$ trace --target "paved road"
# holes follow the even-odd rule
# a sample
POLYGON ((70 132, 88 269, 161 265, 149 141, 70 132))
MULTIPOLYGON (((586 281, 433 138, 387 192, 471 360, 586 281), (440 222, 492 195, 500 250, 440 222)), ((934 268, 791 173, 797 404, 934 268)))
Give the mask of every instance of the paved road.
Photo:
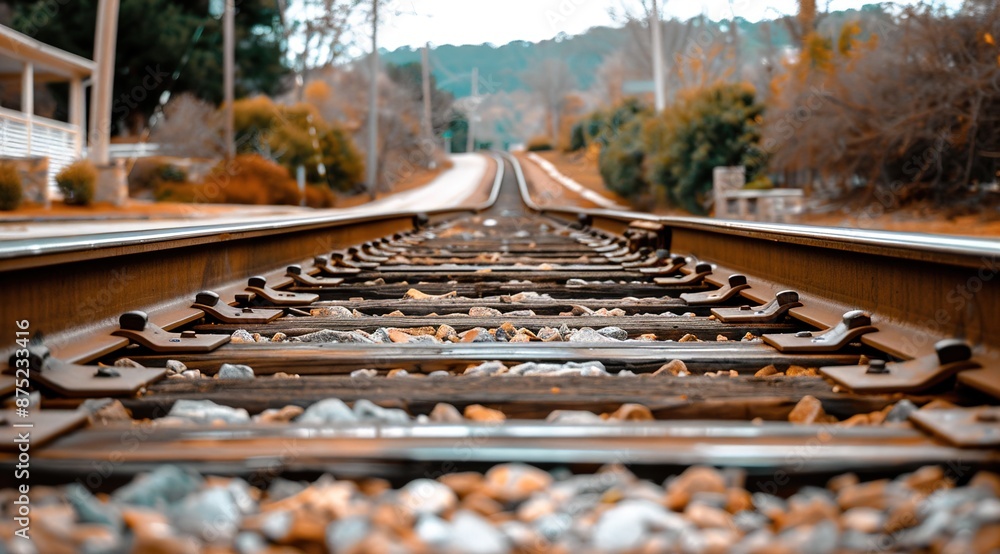
POLYGON ((487 158, 479 154, 460 154, 450 156, 455 166, 440 175, 426 186, 392 195, 358 207, 344 210, 330 210, 341 213, 383 213, 389 211, 428 210, 447 207, 461 204, 477 191, 478 184, 482 181, 489 166, 487 158))
POLYGON ((234 209, 230 216, 215 214, 203 217, 140 218, 132 219, 116 214, 114 219, 104 220, 3 222, 0 214, 0 240, 21 240, 29 238, 80 236, 116 232, 175 228, 198 225, 256 222, 297 216, 308 217, 329 214, 352 214, 363 215, 390 211, 427 210, 459 205, 475 193, 489 166, 487 157, 477 154, 452 155, 454 167, 443 172, 433 181, 425 186, 382 198, 374 202, 352 208, 342 209, 317 210, 286 206, 247 206, 234 209))

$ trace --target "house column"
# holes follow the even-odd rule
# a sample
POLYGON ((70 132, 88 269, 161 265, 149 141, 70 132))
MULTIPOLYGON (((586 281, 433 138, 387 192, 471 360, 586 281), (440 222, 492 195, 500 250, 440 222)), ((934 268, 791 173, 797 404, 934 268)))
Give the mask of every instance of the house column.
POLYGON ((78 129, 74 139, 75 152, 75 157, 81 158, 83 142, 83 136, 86 131, 83 127, 84 106, 85 102, 83 85, 80 77, 75 76, 70 80, 69 101, 69 123, 78 129))
POLYGON ((97 21, 95 37, 94 60, 97 64, 91 96, 91 111, 88 156, 97 167, 98 176, 94 199, 95 202, 110 202, 116 205, 123 205, 127 198, 127 185, 123 163, 111 165, 109 156, 113 100, 114 70, 119 8, 119 0, 98 0, 97 21))
POLYGON ((21 110, 27 120, 26 128, 27 156, 31 156, 32 126, 32 120, 34 113, 34 77, 33 64, 30 62, 25 62, 23 67, 21 91, 22 95, 21 100, 21 110))
POLYGON ((98 66, 93 78, 89 140, 89 155, 94 163, 99 166, 107 166, 109 162, 109 151, 113 97, 115 55, 119 6, 119 0, 99 0, 95 35, 94 60, 98 66))

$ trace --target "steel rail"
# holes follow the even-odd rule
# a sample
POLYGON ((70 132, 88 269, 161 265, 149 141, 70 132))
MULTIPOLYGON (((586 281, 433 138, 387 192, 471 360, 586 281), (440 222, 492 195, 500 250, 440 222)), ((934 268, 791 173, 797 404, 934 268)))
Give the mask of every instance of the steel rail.
MULTIPOLYGON (((534 210, 555 216, 587 216, 627 223, 638 220, 664 224, 674 229, 685 229, 794 244, 800 244, 852 252, 897 257, 915 260, 980 267, 985 257, 995 264, 1000 253, 1000 240, 969 237, 907 232, 857 229, 838 227, 725 220, 701 217, 659 216, 646 213, 598 208, 558 207, 542 207, 530 200, 526 187, 522 187, 525 203, 534 210)), ((511 162, 520 181, 525 178, 517 157, 507 154, 506 158, 511 162)))
POLYGON ((68 236, 0 241, 0 271, 44 264, 44 257, 59 254, 118 250, 132 253, 145 250, 178 247, 209 241, 228 240, 362 224, 394 218, 409 218, 419 214, 436 216, 467 212, 481 212, 489 209, 496 203, 504 175, 503 161, 493 154, 497 169, 489 197, 479 204, 419 211, 405 210, 359 216, 350 214, 323 215, 304 217, 279 217, 243 222, 186 226, 181 228, 102 233, 79 236, 68 236))
MULTIPOLYGON (((969 237, 893 231, 867 230, 837 227, 724 220, 700 217, 659 216, 646 213, 598 208, 558 207, 540 206, 531 200, 526 186, 521 186, 525 204, 535 211, 556 216, 584 216, 627 224, 632 221, 645 221, 663 224, 673 229, 682 229, 792 244, 798 244, 857 253, 871 254, 978 268, 986 263, 996 266, 1000 252, 1000 240, 969 237)), ((504 156, 514 167, 520 183, 524 181, 524 175, 517 157, 508 154, 504 156)))
MULTIPOLYGON (((715 264, 715 273, 706 280, 721 287, 731 273, 747 274, 753 287, 739 293, 754 303, 768 302, 779 289, 796 289, 810 307, 792 309, 790 315, 821 328, 835 326, 844 312, 857 308, 873 311, 879 331, 862 337, 863 342, 905 360, 933 353, 933 343, 946 338, 962 338, 977 346, 980 360, 988 368, 976 379, 979 385, 1000 379, 1000 241, 977 238, 801 225, 717 220, 705 218, 659 216, 628 211, 539 206, 539 212, 564 222, 587 218, 595 228, 621 234, 632 221, 654 222, 669 228, 672 252, 715 264)), ((520 180, 524 175, 515 156, 507 156, 520 180)), ((994 393, 1000 393, 999 385, 992 387, 994 393)))
MULTIPOLYGON (((425 424, 421 426, 361 423, 345 426, 232 426, 223 428, 161 429, 144 436, 143 448, 118 452, 117 464, 214 463, 240 464, 269 457, 268 452, 280 452, 290 441, 296 446, 294 460, 284 460, 273 470, 292 469, 322 472, 333 462, 369 459, 405 462, 456 460, 492 462, 515 460, 531 463, 619 463, 684 466, 698 464, 739 467, 763 472, 789 466, 807 451, 810 463, 802 472, 842 471, 845 466, 864 466, 868 471, 893 470, 929 463, 998 464, 1000 453, 989 450, 966 450, 941 445, 916 430, 894 428, 841 428, 825 440, 817 440, 817 427, 706 421, 581 424, 555 424, 514 420, 501 425, 475 424, 425 424), (817 441, 806 450, 802 448, 803 441, 817 441)), ((124 426, 84 430, 57 439, 32 458, 33 467, 57 469, 78 460, 100 459, 108 447, 119 448, 124 426)))
POLYGON ((295 263, 308 264, 315 255, 392 234, 412 230, 414 217, 427 215, 439 219, 463 213, 487 211, 496 204, 505 176, 504 161, 493 155, 496 170, 488 199, 479 204, 426 211, 404 211, 378 215, 334 215, 200 226, 178 229, 99 234, 89 236, 0 242, 0 289, 5 291, 5 315, 30 322, 32 331, 44 331, 54 355, 72 362, 85 362, 127 345, 128 340, 108 335, 116 328, 118 315, 141 306, 150 314, 150 321, 168 330, 201 318, 204 312, 189 307, 197 291, 211 289, 228 299, 243 291, 248 275, 263 274, 274 287, 288 283, 283 270, 274 270, 295 263))

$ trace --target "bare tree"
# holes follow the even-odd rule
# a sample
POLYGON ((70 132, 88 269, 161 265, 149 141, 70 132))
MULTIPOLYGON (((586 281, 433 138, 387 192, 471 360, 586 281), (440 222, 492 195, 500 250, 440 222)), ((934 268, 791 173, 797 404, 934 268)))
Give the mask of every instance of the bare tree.
POLYGON ((888 206, 925 198, 941 202, 971 190, 969 185, 995 180, 1000 148, 1000 136, 995 132, 1000 124, 1000 66, 997 62, 995 37, 1000 37, 1000 7, 992 2, 967 3, 960 13, 946 16, 929 5, 908 6, 892 22, 874 21, 880 31, 868 44, 845 40, 829 42, 843 45, 821 64, 805 58, 778 82, 781 91, 767 117, 764 147, 773 154, 772 167, 783 172, 807 172, 811 184, 814 173, 847 189, 863 182, 869 196, 875 196, 888 206))
POLYGON ((623 99, 623 91, 626 80, 633 78, 632 74, 627 65, 628 60, 624 53, 619 50, 605 58, 597 69, 595 82, 591 92, 598 101, 606 105, 618 105, 623 99))
MULTIPOLYGON (((740 55, 738 27, 733 21, 727 28, 702 16, 683 21, 674 19, 662 21, 663 50, 665 65, 667 100, 677 97, 678 92, 723 80, 729 80, 740 73, 739 69, 744 62, 740 55)), ((647 4, 643 1, 641 10, 626 10, 614 16, 623 21, 630 38, 623 49, 622 58, 626 65, 625 72, 630 80, 649 80, 652 75, 652 47, 647 4)))
POLYGON ((332 66, 347 57, 350 48, 356 41, 357 23, 370 17, 373 2, 378 2, 380 8, 389 4, 393 0, 277 0, 281 15, 286 43, 298 45, 300 49, 293 54, 293 65, 303 85, 308 82, 311 72, 332 66))
MULTIPOLYGON (((428 160, 443 161, 437 144, 422 135, 421 126, 422 107, 419 82, 396 76, 397 81, 383 72, 377 75, 379 92, 377 149, 381 163, 377 166, 377 177, 380 191, 390 190, 396 182, 406 179, 421 167, 425 167, 428 160)), ((323 117, 337 122, 352 133, 356 144, 367 144, 368 128, 365 124, 368 114, 367 94, 371 76, 362 62, 340 67, 327 67, 314 73, 315 81, 308 86, 304 99, 317 107, 323 117)))
POLYGON ((560 116, 565 105, 567 96, 576 86, 575 80, 567 63, 562 58, 545 58, 532 65, 521 78, 533 91, 546 109, 550 126, 549 132, 554 144, 559 142, 560 116))
POLYGON ((171 155, 199 157, 207 157, 220 155, 225 151, 221 133, 222 127, 222 116, 216 107, 188 93, 184 93, 171 99, 164 108, 162 121, 151 129, 151 138, 154 143, 166 146, 171 155))

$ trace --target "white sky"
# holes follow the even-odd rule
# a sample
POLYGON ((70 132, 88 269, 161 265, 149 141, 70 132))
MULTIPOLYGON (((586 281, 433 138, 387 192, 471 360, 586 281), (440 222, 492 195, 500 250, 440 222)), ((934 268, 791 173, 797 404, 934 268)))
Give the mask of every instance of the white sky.
MULTIPOLYGON (((538 41, 553 38, 561 32, 571 35, 579 34, 594 26, 611 26, 616 24, 609 11, 614 10, 621 14, 625 8, 641 14, 641 0, 396 0, 392 5, 396 13, 386 16, 380 28, 379 47, 391 50, 407 45, 417 47, 429 41, 436 45, 449 44, 475 44, 490 43, 501 45, 515 40, 538 41)), ((664 18, 675 17, 686 19, 703 13, 713 19, 729 19, 733 14, 754 21, 797 12, 797 0, 667 0, 661 9, 664 18)), ((817 0, 820 10, 828 4, 830 11, 857 8, 876 0, 817 0)), ((936 0, 957 8, 962 0, 936 0)))

